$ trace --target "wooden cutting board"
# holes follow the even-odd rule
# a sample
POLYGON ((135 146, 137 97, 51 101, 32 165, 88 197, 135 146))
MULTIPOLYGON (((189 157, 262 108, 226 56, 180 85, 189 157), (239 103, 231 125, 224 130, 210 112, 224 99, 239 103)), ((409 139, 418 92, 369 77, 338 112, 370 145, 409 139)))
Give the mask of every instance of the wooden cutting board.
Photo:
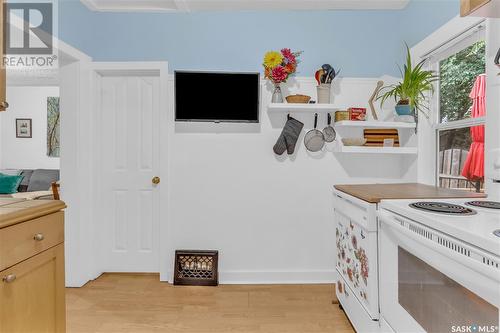
POLYGON ((382 200, 387 199, 433 199, 456 198, 483 198, 487 196, 483 193, 479 193, 461 190, 455 190, 442 188, 416 183, 400 183, 398 184, 367 184, 345 185, 335 185, 334 187, 338 190, 365 201, 372 203, 378 203, 382 200))

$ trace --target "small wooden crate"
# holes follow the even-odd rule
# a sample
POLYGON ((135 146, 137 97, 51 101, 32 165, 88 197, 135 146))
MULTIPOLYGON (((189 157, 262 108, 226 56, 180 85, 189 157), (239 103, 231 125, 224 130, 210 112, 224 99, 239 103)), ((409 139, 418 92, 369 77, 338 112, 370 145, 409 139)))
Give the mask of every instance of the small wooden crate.
POLYGON ((218 251, 196 250, 176 250, 175 255, 174 280, 174 285, 214 286, 218 286, 218 251))
POLYGON ((364 129, 364 137, 367 141, 365 146, 380 147, 384 146, 384 139, 394 139, 394 147, 399 147, 399 137, 397 129, 364 129))

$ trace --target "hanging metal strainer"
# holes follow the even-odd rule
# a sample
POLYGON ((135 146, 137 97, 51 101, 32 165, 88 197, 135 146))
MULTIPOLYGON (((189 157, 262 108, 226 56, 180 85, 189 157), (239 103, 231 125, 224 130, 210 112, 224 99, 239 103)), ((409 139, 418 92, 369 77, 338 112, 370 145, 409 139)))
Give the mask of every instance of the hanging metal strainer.
POLYGON ((318 114, 316 112, 314 122, 314 128, 307 132, 304 139, 304 143, 306 147, 306 149, 312 152, 316 152, 320 151, 323 147, 325 143, 325 138, 322 132, 316 129, 317 125, 318 114))
POLYGON ((336 132, 332 126, 331 125, 331 116, 329 112, 327 115, 328 118, 327 125, 328 126, 323 129, 323 133, 325 141, 330 143, 334 141, 336 137, 336 132))

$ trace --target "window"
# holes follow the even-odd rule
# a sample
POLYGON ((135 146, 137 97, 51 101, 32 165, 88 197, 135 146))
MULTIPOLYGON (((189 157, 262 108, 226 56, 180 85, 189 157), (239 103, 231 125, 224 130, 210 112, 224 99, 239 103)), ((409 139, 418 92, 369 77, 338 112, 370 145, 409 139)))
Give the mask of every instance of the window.
POLYGON ((484 74, 486 69, 485 56, 485 41, 481 40, 466 48, 444 59, 439 62, 439 71, 440 75, 439 86, 439 93, 440 106, 439 110, 440 122, 443 123, 465 119, 471 117, 470 109, 472 106, 472 100, 468 97, 476 79, 479 75, 484 74))
POLYGON ((484 143, 484 115, 478 117, 478 112, 472 113, 473 104, 470 95, 478 77, 485 73, 486 61, 485 56, 486 46, 481 27, 476 27, 473 33, 466 36, 462 36, 460 41, 442 51, 437 55, 430 57, 434 69, 440 76, 437 86, 434 107, 436 109, 437 121, 436 133, 437 137, 437 186, 448 188, 468 189, 477 191, 481 191, 483 187, 483 179, 477 175, 484 174, 484 170, 472 172, 468 172, 469 168, 480 165, 479 159, 484 159, 484 146, 480 144, 480 140, 484 143), (482 148, 483 152, 479 153, 482 148))
POLYGON ((438 185, 445 188, 466 189, 475 189, 479 185, 481 189, 481 185, 474 181, 470 181, 465 178, 462 173, 472 141, 469 127, 445 130, 439 130, 439 154, 438 158, 439 172, 439 181, 438 185))

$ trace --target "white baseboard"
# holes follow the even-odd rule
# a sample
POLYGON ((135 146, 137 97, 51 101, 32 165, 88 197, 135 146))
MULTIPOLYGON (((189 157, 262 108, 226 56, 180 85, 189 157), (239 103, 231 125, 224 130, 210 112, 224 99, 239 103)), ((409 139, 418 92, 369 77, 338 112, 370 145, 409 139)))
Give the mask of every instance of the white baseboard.
POLYGON ((335 270, 317 270, 313 271, 219 271, 219 283, 222 284, 326 284, 335 283, 335 270))
MULTIPOLYGON (((219 284, 296 284, 331 284, 336 283, 336 270, 312 270, 310 271, 219 271, 219 284)), ((169 271, 164 274, 160 274, 160 281, 164 282, 173 283, 173 271, 169 271)), ((75 281, 67 282, 65 287, 81 287, 86 284, 89 280, 85 280, 83 281, 75 281)), ((100 273, 92 279, 92 280, 100 276, 100 273)))

